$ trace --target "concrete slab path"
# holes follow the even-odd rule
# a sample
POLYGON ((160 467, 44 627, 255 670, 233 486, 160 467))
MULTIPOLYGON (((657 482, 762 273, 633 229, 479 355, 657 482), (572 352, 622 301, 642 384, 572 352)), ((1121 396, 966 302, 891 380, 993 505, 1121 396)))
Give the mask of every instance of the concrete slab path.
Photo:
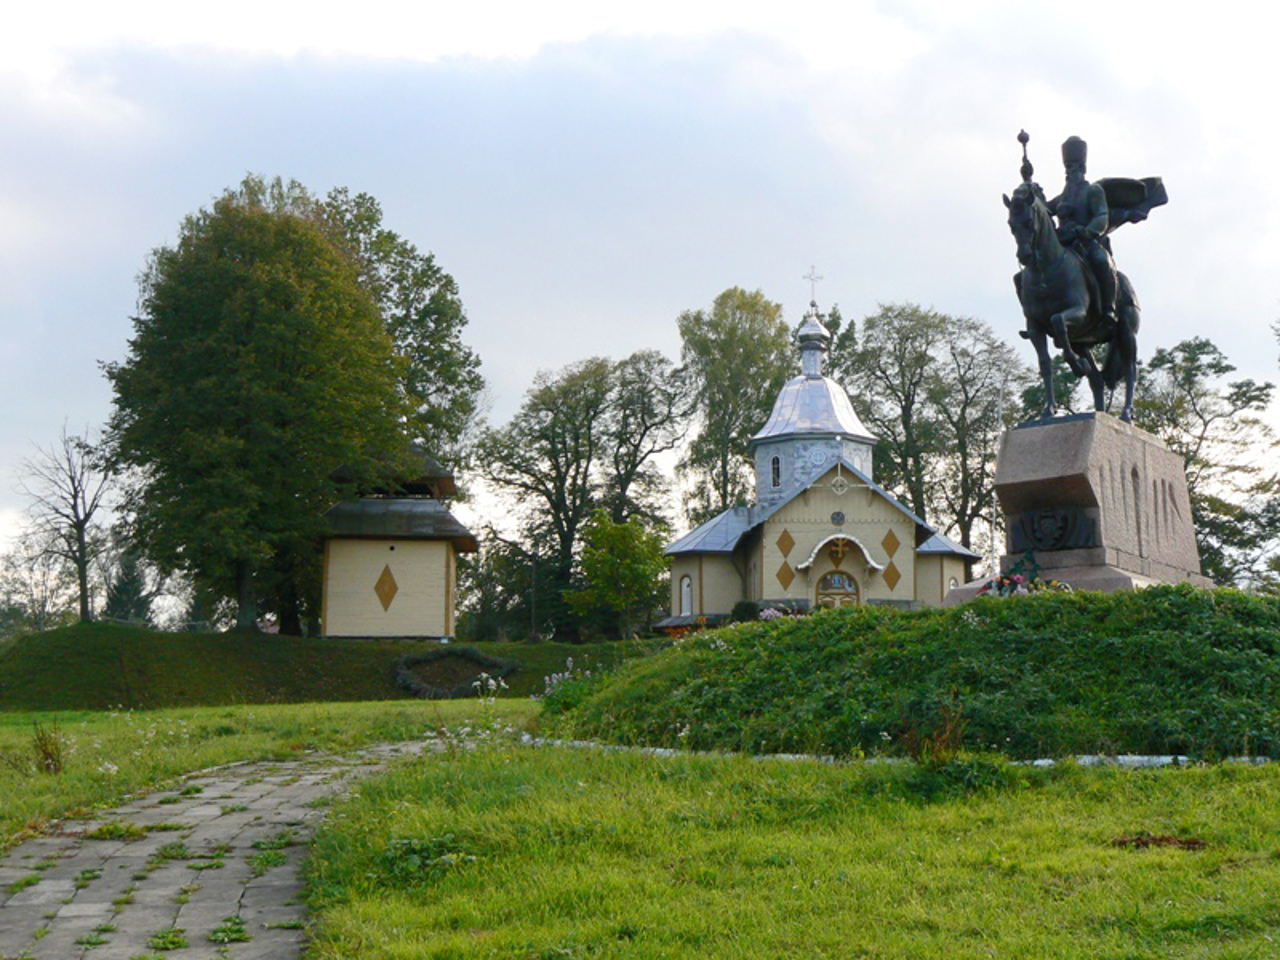
POLYGON ((136 960, 228 958, 235 960, 290 960, 301 956, 306 943, 306 917, 299 869, 314 828, 331 799, 362 776, 382 770, 392 760, 441 747, 434 740, 377 745, 350 756, 314 755, 292 761, 243 763, 192 774, 172 789, 153 792, 84 820, 61 820, 49 834, 26 841, 0 855, 0 958, 42 960, 136 960))

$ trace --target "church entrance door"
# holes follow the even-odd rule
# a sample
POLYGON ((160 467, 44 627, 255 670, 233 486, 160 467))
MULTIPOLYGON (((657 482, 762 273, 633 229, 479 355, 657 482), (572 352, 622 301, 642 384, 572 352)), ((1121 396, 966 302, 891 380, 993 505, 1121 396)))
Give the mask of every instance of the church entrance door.
POLYGON ((860 598, 857 582, 851 574, 837 570, 826 574, 818 581, 816 601, 818 607, 838 607, 858 603, 860 598))

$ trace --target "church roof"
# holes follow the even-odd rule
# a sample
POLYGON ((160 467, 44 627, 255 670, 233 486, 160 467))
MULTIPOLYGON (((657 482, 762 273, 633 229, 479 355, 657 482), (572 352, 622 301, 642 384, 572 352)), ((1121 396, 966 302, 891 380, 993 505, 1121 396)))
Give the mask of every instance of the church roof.
POLYGON ((475 536, 454 517, 440 501, 420 498, 363 498, 338 502, 325 514, 330 526, 329 536, 335 538, 378 538, 420 540, 450 540, 460 552, 474 552, 479 548, 475 536))
MULTIPOLYGON (((692 553, 732 553, 743 536, 754 527, 762 523, 792 500, 793 496, 768 505, 757 504, 753 507, 732 507, 666 547, 666 555, 692 553)), ((925 538, 915 552, 928 554, 950 554, 972 559, 980 559, 979 555, 937 532, 886 490, 878 485, 844 458, 839 459, 840 464, 858 484, 873 491, 917 525, 918 535, 925 538)))
POLYGON ((837 382, 826 377, 804 375, 788 381, 780 391, 769 419, 761 430, 752 437, 750 442, 753 447, 766 440, 808 434, 844 436, 874 442, 874 438, 862 423, 853 409, 846 392, 837 382))
POLYGON ((669 555, 684 553, 732 553, 741 538, 751 527, 751 512, 745 507, 732 507, 696 528, 688 534, 667 546, 665 553, 669 555))
POLYGON ((952 554, 975 560, 981 559, 980 555, 945 536, 935 532, 929 539, 917 547, 917 554, 952 554))

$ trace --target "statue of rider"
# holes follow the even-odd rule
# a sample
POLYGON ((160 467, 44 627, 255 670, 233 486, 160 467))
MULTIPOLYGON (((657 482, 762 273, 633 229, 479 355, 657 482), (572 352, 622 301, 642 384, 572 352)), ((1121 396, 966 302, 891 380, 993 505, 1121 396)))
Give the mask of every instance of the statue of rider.
POLYGON ((1116 270, 1106 237, 1111 226, 1107 195, 1102 186, 1086 180, 1087 143, 1082 139, 1072 135, 1062 145, 1062 156, 1066 173, 1066 180, 1063 192, 1048 203, 1048 208, 1057 218, 1059 239, 1065 246, 1074 247, 1091 269, 1099 285, 1101 311, 1110 323, 1117 323, 1116 312, 1117 280, 1116 270))

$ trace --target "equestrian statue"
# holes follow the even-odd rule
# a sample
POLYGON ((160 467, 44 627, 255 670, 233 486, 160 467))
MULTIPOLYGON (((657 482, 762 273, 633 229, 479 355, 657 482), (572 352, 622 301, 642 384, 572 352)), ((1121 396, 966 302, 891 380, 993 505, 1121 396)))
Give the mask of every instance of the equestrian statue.
POLYGON ((1004 199, 1021 269, 1013 279, 1027 324, 1021 335, 1031 341, 1037 353, 1046 399, 1041 419, 1052 418, 1056 412, 1048 343, 1051 339, 1076 377, 1088 378, 1097 411, 1105 408, 1104 388, 1113 390, 1123 377, 1126 395, 1120 419, 1131 422, 1137 371, 1136 336, 1141 315, 1137 298, 1127 276, 1115 270, 1108 235, 1123 223, 1145 221, 1151 209, 1167 202, 1167 194, 1160 177, 1137 180, 1113 178, 1090 182, 1086 178, 1087 143, 1072 136, 1061 146, 1067 181, 1061 194, 1047 201, 1041 187, 1032 180, 1033 168, 1027 156, 1028 135, 1023 130, 1017 137, 1023 148, 1022 183, 1004 199), (1107 349, 1101 369, 1096 361, 1092 349, 1105 345, 1107 349))

